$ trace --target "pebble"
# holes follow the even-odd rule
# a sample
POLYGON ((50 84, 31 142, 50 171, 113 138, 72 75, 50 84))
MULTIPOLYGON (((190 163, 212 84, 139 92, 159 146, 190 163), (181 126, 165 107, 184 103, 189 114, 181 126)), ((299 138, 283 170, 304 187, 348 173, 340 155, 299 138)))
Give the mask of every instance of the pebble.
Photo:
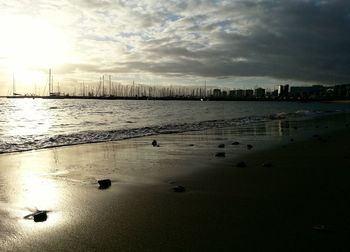
POLYGON ((219 152, 214 155, 217 157, 225 157, 225 152, 219 152))
POLYGON ((246 163, 242 161, 242 162, 237 163, 236 166, 236 167, 243 168, 247 166, 246 163))
POLYGON ((109 179, 104 179, 102 180, 98 180, 99 188, 100 189, 106 189, 110 187, 111 185, 111 180, 109 179))
POLYGON ((46 211, 39 211, 39 210, 33 214, 34 223, 35 222, 43 222, 47 220, 47 215, 46 211))
POLYGON ((186 191, 185 187, 184 187, 180 185, 175 187, 174 187, 171 189, 175 192, 185 192, 186 191))

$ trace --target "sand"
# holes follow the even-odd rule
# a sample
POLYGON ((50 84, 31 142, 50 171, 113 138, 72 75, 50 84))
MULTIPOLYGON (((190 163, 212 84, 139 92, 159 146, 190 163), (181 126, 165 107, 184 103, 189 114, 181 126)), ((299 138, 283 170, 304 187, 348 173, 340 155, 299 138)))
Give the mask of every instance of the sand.
POLYGON ((147 137, 115 142, 72 146, 28 152, 0 155, 0 230, 0 251, 350 251, 350 246, 347 240, 350 233, 350 185, 348 181, 350 176, 350 135, 348 129, 337 130, 318 137, 309 136, 292 142, 284 138, 274 145, 264 148, 262 143, 253 143, 254 148, 248 151, 244 143, 234 146, 229 144, 235 140, 230 129, 218 129, 209 131, 147 137), (48 218, 44 223, 22 218, 36 210, 47 210, 48 218), (106 190, 99 190, 96 179, 108 178, 112 180, 112 186, 106 190), (180 193, 173 192, 172 188, 179 185, 184 186, 187 191, 180 193), (244 161, 248 166, 244 168, 235 167, 239 161, 244 161), (226 152, 226 158, 215 157, 216 152, 226 152), (156 138, 161 147, 152 147, 151 142, 156 138), (263 167, 262 163, 271 163, 272 167, 263 167), (219 143, 225 143, 225 148, 217 148, 219 143))

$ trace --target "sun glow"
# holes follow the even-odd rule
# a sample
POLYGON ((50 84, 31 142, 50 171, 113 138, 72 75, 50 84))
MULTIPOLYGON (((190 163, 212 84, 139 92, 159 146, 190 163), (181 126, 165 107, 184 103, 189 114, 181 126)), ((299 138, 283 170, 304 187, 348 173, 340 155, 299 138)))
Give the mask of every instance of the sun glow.
POLYGON ((5 135, 14 136, 20 137, 24 135, 42 135, 47 134, 53 122, 51 117, 50 112, 47 108, 44 100, 40 99, 33 100, 29 99, 12 99, 10 101, 12 106, 15 107, 14 112, 10 114, 5 114, 6 121, 3 134, 5 135), (39 124, 35 122, 42 122, 39 124))
POLYGON ((45 69, 59 65, 67 62, 71 45, 70 40, 63 30, 61 30, 45 20, 37 19, 33 17, 17 16, 2 16, 0 19, 0 30, 1 34, 0 47, 0 60, 2 61, 2 65, 7 68, 10 74, 15 73, 17 78, 22 78, 25 74, 28 79, 29 72, 34 72, 39 70, 37 69, 45 69))

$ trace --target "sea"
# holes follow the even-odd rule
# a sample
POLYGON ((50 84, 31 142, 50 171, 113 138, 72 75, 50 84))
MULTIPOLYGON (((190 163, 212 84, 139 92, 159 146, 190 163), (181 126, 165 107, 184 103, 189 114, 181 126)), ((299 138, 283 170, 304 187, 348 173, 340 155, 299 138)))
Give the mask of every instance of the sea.
POLYGON ((110 100, 66 99, 45 99, 35 98, 14 99, 0 98, 0 153, 6 153, 80 144, 113 141, 131 138, 161 134, 177 133, 229 127, 238 129, 242 129, 248 126, 269 122, 277 122, 305 121, 334 116, 343 118, 341 124, 346 125, 348 120, 350 121, 350 104, 346 103, 270 101, 184 101, 172 100, 168 101, 158 100, 110 100))

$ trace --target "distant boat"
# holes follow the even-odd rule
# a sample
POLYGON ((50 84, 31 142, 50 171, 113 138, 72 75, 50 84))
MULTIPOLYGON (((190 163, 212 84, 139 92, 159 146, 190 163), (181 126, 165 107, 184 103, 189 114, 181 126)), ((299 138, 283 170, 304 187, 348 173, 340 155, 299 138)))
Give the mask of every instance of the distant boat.
POLYGON ((61 95, 59 94, 61 93, 50 93, 50 95, 48 96, 44 96, 41 98, 46 99, 64 99, 65 97, 61 95))
POLYGON ((22 95, 16 92, 15 77, 13 73, 13 83, 12 92, 12 96, 6 96, 6 98, 31 98, 31 97, 26 95, 22 95))
POLYGON ((49 69, 49 96, 44 96, 41 98, 48 99, 64 99, 64 95, 63 97, 60 92, 54 92, 53 83, 53 77, 51 73, 51 69, 49 69))

